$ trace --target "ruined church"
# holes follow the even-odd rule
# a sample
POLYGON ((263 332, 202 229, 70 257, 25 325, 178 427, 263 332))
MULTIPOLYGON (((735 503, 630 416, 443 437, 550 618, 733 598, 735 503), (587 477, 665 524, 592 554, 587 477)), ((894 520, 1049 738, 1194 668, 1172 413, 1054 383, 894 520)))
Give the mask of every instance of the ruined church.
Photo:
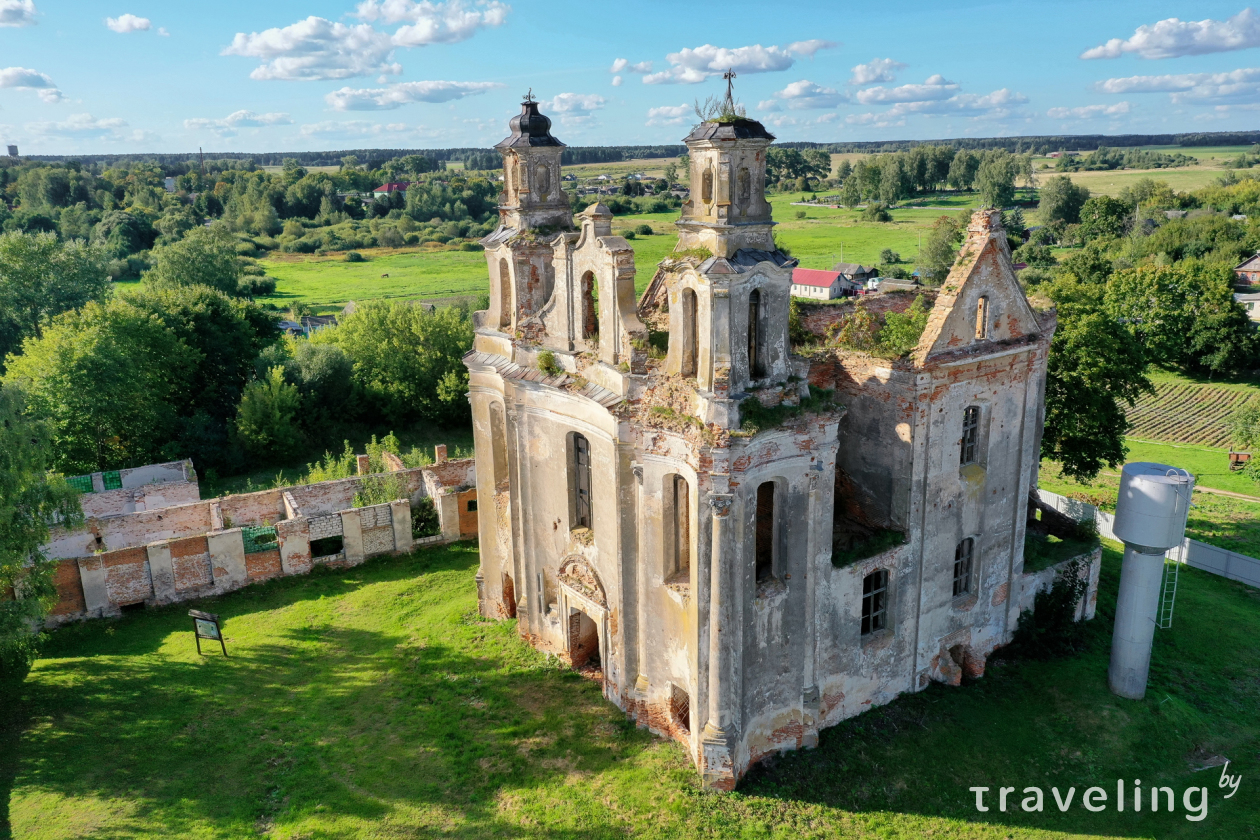
MULTIPOLYGON (((477 498, 481 501, 478 594, 483 616, 516 619, 523 639, 600 678, 606 698, 644 726, 682 742, 709 787, 730 790, 751 765, 771 753, 816 745, 820 730, 912 690, 983 674, 988 654, 1009 640, 1030 598, 1021 572, 1029 493, 1036 481, 1048 347, 1055 327, 1054 310, 1035 311, 1019 287, 997 211, 974 213, 957 262, 942 287, 922 292, 931 311, 917 348, 892 360, 842 347, 823 336, 853 306, 816 306, 789 329, 793 259, 777 246, 764 184, 771 133, 751 118, 702 122, 688 136, 691 193, 682 206, 677 247, 660 265, 642 298, 635 297, 635 252, 612 228, 612 213, 598 202, 574 216, 561 182, 562 143, 529 97, 498 148, 504 160, 499 228, 483 240, 490 280, 490 308, 475 315, 475 344, 466 357, 475 430, 477 498)), ((905 311, 916 296, 889 292, 863 301, 871 312, 905 311)))

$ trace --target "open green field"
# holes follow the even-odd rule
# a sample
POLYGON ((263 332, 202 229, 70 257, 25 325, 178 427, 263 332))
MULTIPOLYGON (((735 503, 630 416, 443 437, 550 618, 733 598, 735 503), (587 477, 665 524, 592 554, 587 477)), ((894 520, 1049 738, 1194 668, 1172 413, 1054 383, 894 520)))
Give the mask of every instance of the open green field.
MULTIPOLYGON (((1125 188, 1144 178, 1167 182, 1174 191, 1185 192, 1196 190, 1209 185, 1225 173, 1221 168, 1195 167, 1184 167, 1168 169, 1096 171, 1066 173, 1075 184, 1086 186, 1095 195, 1100 194, 1115 197, 1125 188)), ((1060 174, 1051 170, 1037 172, 1040 179, 1060 174)))
POLYGON ((1105 547, 1098 617, 1088 626, 1085 651, 1068 659, 991 661, 985 677, 956 688, 933 686, 825 731, 819 749, 782 756, 756 769, 734 794, 705 794, 681 747, 636 729, 587 681, 524 645, 513 622, 485 622, 475 616, 477 550, 469 542, 271 582, 219 598, 59 629, 17 697, 0 698, 0 826, 10 819, 15 838, 451 838, 939 838, 1237 838, 1253 836, 1260 810, 1260 592, 1192 569, 1183 570, 1175 625, 1157 636, 1147 699, 1127 702, 1107 692, 1106 673, 1120 554, 1105 547), (1174 788, 1177 812, 1084 811, 1079 798, 1091 784, 1114 793, 1117 778, 1174 788), (185 612, 191 605, 223 615, 230 658, 196 655, 185 612), (1197 756, 1224 755, 1244 781, 1232 799, 1217 789, 1218 768, 1195 773, 1197 756), (1188 822, 1180 794, 1188 787, 1208 787, 1207 819, 1188 822), (1016 806, 1029 784, 1045 790, 1046 811, 1025 813, 1016 806), (1076 787, 1076 803, 1064 814, 1055 806, 1049 788, 1076 787), (989 786, 988 813, 976 812, 971 786, 989 786), (1017 787, 1007 812, 997 810, 997 787, 1017 787))
POLYGON ((338 310, 345 302, 392 298, 432 302, 436 299, 479 295, 489 291, 484 252, 401 250, 370 249, 361 252, 368 260, 358 263, 345 262, 341 255, 322 257, 303 255, 282 255, 259 260, 269 275, 277 279, 277 293, 259 300, 285 307, 297 302, 338 310))

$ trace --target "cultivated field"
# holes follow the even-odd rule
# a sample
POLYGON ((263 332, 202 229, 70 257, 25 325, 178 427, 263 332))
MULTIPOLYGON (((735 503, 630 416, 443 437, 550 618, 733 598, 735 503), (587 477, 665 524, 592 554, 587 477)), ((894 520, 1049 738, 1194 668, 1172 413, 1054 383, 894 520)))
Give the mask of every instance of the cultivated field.
POLYGON ((281 254, 277 252, 259 262, 277 282, 277 293, 259 300, 285 307, 297 302, 313 305, 317 311, 336 311, 350 300, 398 299, 440 302, 466 296, 475 296, 489 292, 484 252, 411 249, 367 249, 360 252, 368 259, 358 263, 345 262, 341 254, 323 257, 281 254))
POLYGON ((18 697, 0 697, 0 823, 24 840, 63 838, 582 838, 939 838, 1249 838, 1260 806, 1256 752, 1260 739, 1260 593, 1189 568, 1182 573, 1174 625, 1156 638, 1146 701, 1126 701, 1109 694, 1105 681, 1120 557, 1114 547, 1105 549, 1098 612, 1081 653, 1063 659, 992 661, 983 679, 953 689, 935 685, 823 732, 819 748, 774 759, 752 773, 735 794, 706 795, 680 746, 636 729, 588 682, 520 642, 513 622, 484 622, 475 615, 477 550, 469 543, 261 584, 214 600, 184 604, 58 630, 18 697), (1178 812, 1085 811, 1079 799, 1091 784, 1113 792, 1118 778, 1174 788, 1178 812), (190 606, 222 614, 230 657, 196 655, 186 613, 190 606), (996 789, 1042 787, 1045 811, 997 810, 996 789), (1225 755, 1244 783, 1228 801, 1216 787, 1219 770, 1193 772, 1204 755, 1225 755), (1209 788, 1209 812, 1204 822, 1187 822, 1180 793, 1192 785, 1209 788), (1063 814, 1053 804, 1049 787, 1075 788, 1076 804, 1063 814), (989 786, 988 813, 977 812, 971 786, 989 786))
POLYGON ((1154 380, 1156 392, 1142 397, 1138 404, 1126 413, 1133 426, 1129 433, 1133 437, 1146 440, 1225 447, 1229 445, 1228 417, 1235 409, 1260 402, 1260 388, 1248 385, 1194 383, 1179 377, 1163 377, 1154 380))

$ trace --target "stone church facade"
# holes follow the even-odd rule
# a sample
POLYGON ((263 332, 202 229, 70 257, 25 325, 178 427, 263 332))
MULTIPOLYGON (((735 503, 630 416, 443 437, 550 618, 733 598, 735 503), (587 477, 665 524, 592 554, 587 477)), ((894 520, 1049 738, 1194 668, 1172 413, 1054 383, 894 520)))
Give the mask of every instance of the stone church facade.
MULTIPOLYGON (((482 615, 515 619, 525 640, 601 678, 605 696, 643 725, 682 742, 709 786, 730 790, 753 763, 773 752, 816 745, 820 730, 911 690, 982 674, 988 654, 1010 640, 1018 618, 1026 516, 1038 463, 1047 349, 1054 330, 1054 312, 1034 312, 1017 284, 998 213, 975 213, 956 266, 935 296, 924 334, 910 357, 893 361, 829 346, 808 356, 794 354, 788 334, 793 259, 777 248, 764 187, 766 150, 774 138, 755 120, 702 123, 687 136, 692 192, 682 209, 677 250, 661 263, 646 293, 636 300, 634 252, 599 203, 574 217, 560 183, 561 145, 535 102, 526 101, 498 149, 505 159, 500 228, 483 240, 490 277, 490 307, 476 314, 474 347, 466 357, 475 430, 477 492, 481 501, 479 595, 482 615), (884 535, 884 550, 862 557, 884 535)), ((904 309, 910 297, 879 296, 904 309)))

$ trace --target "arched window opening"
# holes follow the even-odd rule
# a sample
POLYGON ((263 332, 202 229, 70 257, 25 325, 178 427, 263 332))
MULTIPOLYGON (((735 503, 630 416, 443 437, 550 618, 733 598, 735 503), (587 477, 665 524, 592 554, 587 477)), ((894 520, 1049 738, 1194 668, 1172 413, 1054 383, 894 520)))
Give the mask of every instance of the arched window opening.
POLYGON ((987 339, 989 336, 989 298, 985 296, 980 297, 977 305, 976 314, 975 335, 976 339, 987 339))
POLYGON ((866 576, 863 581, 863 589, 861 623, 861 634, 866 635, 886 628, 888 622, 887 607, 888 585, 888 570, 880 569, 866 576))
POLYGON ((512 299, 512 286, 509 268, 506 259, 500 259, 498 272, 499 276, 500 303, 499 324, 501 329, 511 328, 512 299))
POLYGON ((690 542, 690 495, 688 481, 682 476, 674 475, 668 481, 666 490, 670 495, 669 499, 670 515, 668 523, 669 531, 668 549, 671 561, 668 575, 673 578, 689 578, 691 540, 690 542))
POLYGON ((588 271, 582 276, 581 283, 582 311, 582 338, 587 339, 598 338, 599 330, 598 288, 593 272, 588 271))
POLYGON ((687 288, 682 291, 682 334, 681 375, 685 377, 693 377, 697 375, 698 332, 697 327, 697 295, 693 289, 687 288))
POLYGON ((756 581, 759 583, 770 580, 774 573, 774 557, 776 508, 775 501, 775 486, 773 482, 765 482, 758 487, 757 494, 755 536, 755 565, 756 581))
POLYGON ((953 596, 958 596, 970 593, 972 589, 972 574, 974 542, 973 538, 966 538, 959 543, 956 550, 953 579, 953 596))
POLYGON ((675 726, 684 734, 690 734, 690 707, 689 696, 685 688, 675 685, 671 685, 670 700, 669 704, 671 717, 675 726))
POLYGON ((572 438, 572 448, 570 469, 571 475, 570 481, 571 507, 573 514, 573 528, 590 528, 592 520, 591 511, 591 468, 589 443, 585 437, 575 433, 572 438))
POLYGON ((748 307, 748 324, 747 347, 749 370, 750 378, 757 379, 765 376, 763 354, 763 343, 761 293, 757 288, 750 293, 748 307))

